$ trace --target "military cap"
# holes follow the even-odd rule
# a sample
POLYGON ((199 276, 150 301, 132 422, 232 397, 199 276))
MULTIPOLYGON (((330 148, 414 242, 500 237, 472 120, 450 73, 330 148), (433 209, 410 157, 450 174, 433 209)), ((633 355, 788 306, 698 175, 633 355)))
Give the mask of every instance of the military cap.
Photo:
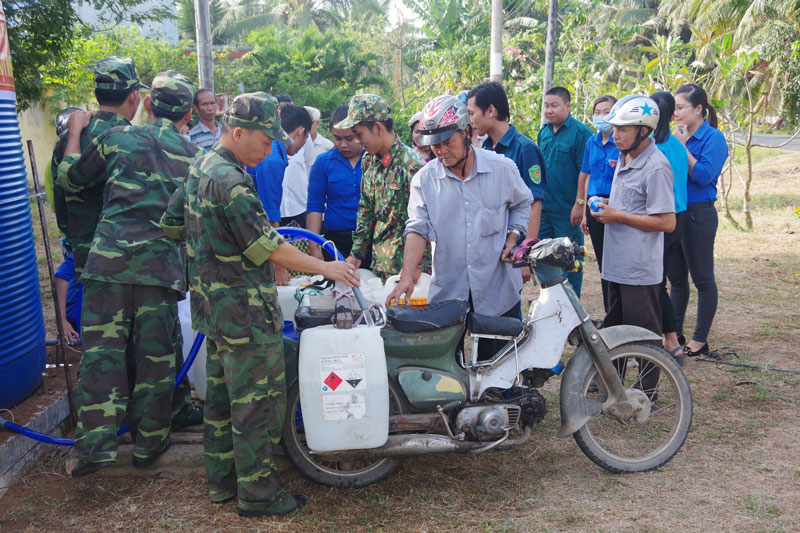
POLYGON ((278 99, 264 92, 255 92, 238 95, 223 116, 222 121, 229 125, 242 128, 262 131, 274 139, 287 145, 292 145, 293 141, 281 127, 278 99))
POLYGON ((95 67, 94 72, 95 89, 120 90, 142 88, 148 88, 146 84, 141 83, 132 58, 128 57, 110 56, 99 61, 95 67))
POLYGON ((168 70, 159 73, 154 79, 152 83, 151 94, 151 100, 152 106, 170 113, 184 113, 188 112, 192 105, 195 91, 194 85, 189 78, 173 70, 168 70))
POLYGON ((391 118, 390 111, 387 103, 382 97, 372 94, 360 94, 352 97, 349 104, 348 114, 346 118, 334 126, 336 129, 346 129, 362 122, 377 122, 386 120, 391 118))

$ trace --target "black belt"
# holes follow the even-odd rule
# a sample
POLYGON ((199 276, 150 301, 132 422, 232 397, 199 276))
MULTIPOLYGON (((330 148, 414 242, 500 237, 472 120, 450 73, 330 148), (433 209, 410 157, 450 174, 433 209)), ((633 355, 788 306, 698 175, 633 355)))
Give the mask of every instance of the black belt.
POLYGON ((700 202, 687 205, 687 210, 690 210, 703 208, 710 207, 714 207, 715 201, 711 200, 712 201, 700 202))

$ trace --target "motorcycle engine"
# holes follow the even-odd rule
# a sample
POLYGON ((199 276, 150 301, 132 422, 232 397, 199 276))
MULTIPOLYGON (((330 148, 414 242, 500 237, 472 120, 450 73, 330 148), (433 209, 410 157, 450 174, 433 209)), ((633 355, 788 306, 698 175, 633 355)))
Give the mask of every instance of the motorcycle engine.
POLYGON ((458 413, 455 426, 458 433, 463 433, 481 441, 489 441, 496 440, 504 434, 506 430, 515 428, 519 423, 522 413, 521 407, 517 405, 483 405, 464 408, 458 413))

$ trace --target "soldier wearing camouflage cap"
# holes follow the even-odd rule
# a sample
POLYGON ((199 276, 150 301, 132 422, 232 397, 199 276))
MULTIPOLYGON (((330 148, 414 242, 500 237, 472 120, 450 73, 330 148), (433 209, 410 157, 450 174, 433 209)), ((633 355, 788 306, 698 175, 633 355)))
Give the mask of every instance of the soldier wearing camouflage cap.
POLYGON ((383 280, 400 272, 403 258, 403 230, 407 217, 407 208, 411 177, 426 164, 413 150, 404 144, 394 132, 390 109, 382 97, 372 94, 364 94, 351 97, 347 118, 334 126, 340 129, 351 128, 367 153, 362 160, 361 196, 358 210, 356 229, 353 233, 353 245, 347 261, 358 269, 371 248, 372 252, 372 265, 363 265, 370 269, 383 280))
POLYGON ((158 223, 173 192, 178 188, 201 149, 181 136, 178 129, 190 120, 194 87, 189 79, 175 71, 165 71, 153 79, 151 95, 144 105, 155 119, 147 126, 114 127, 98 137, 81 153, 79 142, 82 128, 89 122, 85 114, 72 113, 65 156, 59 168, 58 185, 70 193, 105 185, 105 201, 82 275, 84 294, 82 310, 83 350, 77 395, 78 421, 74 450, 79 460, 71 472, 74 478, 114 464, 117 454, 117 432, 124 419, 129 424, 134 444, 133 466, 146 467, 170 447, 171 419, 181 411, 193 415, 186 382, 173 394, 182 345, 176 303, 185 296, 184 266, 179 245, 164 234, 158 223))
POLYGON ((222 503, 238 496, 238 515, 250 517, 286 514, 304 505, 305 497, 286 493, 275 464, 271 448, 280 441, 286 407, 286 391, 282 337, 283 318, 277 301, 273 263, 298 271, 316 273, 354 285, 359 284, 355 269, 343 262, 326 263, 306 255, 284 241, 273 229, 256 192, 252 178, 241 166, 254 167, 270 153, 273 139, 292 144, 281 126, 277 100, 263 92, 238 95, 222 119, 223 132, 219 143, 192 164, 183 187, 174 194, 160 224, 168 236, 186 241, 193 327, 207 336, 207 394, 205 406, 205 457, 211 502, 222 503))
MULTIPOLYGON (((130 124, 140 104, 138 88, 147 88, 139 79, 133 60, 127 57, 110 56, 99 61, 94 70, 95 95, 100 109, 92 115, 89 125, 83 129, 80 144, 81 151, 85 149, 93 139, 111 127, 130 124)), ((79 276, 86 260, 103 203, 103 186, 85 189, 77 193, 67 193, 55 184, 53 194, 53 205, 59 228, 71 245, 77 275, 79 276)), ((58 166, 63 159, 67 142, 67 133, 60 133, 54 147, 51 163, 52 180, 56 180, 58 173, 58 166)))

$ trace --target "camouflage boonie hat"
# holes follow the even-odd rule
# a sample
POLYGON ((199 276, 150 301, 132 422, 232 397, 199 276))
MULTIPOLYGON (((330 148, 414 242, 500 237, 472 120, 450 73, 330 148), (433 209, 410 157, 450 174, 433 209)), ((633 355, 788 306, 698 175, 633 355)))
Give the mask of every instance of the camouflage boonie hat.
POLYGON ((194 86, 190 79, 177 71, 171 70, 159 72, 152 82, 151 97, 151 105, 161 110, 171 113, 187 113, 191 107, 195 92, 194 86), (172 102, 166 102, 164 96, 171 96, 172 102))
POLYGON ((229 108, 222 117, 222 121, 229 125, 249 129, 262 131, 274 139, 287 145, 292 145, 293 141, 281 127, 279 107, 278 101, 272 96, 263 92, 241 94, 236 97, 229 108))
POLYGON ((96 89, 119 90, 142 88, 150 88, 146 85, 141 83, 132 58, 128 57, 110 56, 99 61, 95 67, 94 72, 94 83, 96 89))
POLYGON ((390 111, 387 103, 382 97, 372 94, 361 94, 351 98, 349 105, 348 114, 346 118, 334 126, 336 129, 346 129, 362 122, 377 122, 386 120, 391 118, 390 111))

